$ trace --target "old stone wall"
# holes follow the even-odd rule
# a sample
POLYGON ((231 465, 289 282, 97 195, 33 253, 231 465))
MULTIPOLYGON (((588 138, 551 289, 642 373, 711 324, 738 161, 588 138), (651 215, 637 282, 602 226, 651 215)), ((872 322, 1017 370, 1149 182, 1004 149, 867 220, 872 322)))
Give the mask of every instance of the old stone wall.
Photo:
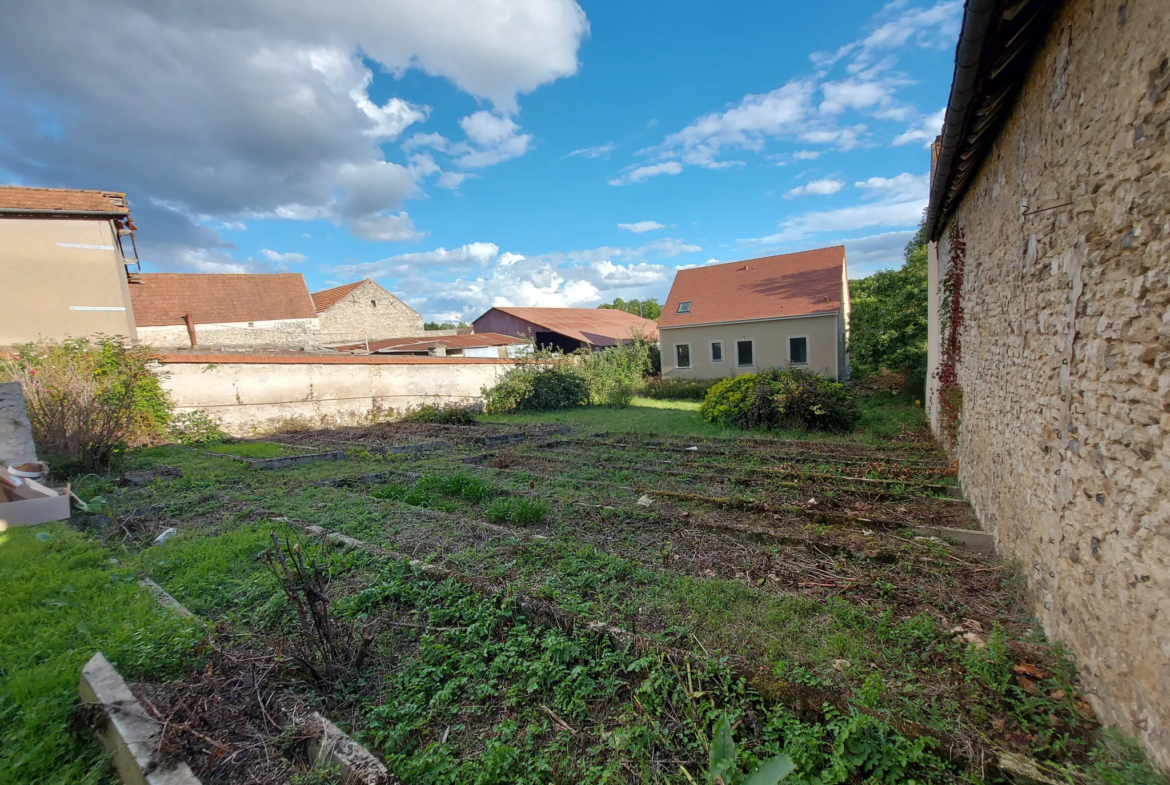
POLYGON ((328 345, 352 343, 400 337, 424 336, 424 321, 422 316, 385 289, 372 281, 367 281, 324 312, 319 314, 322 343, 328 345))
MULTIPOLYGON (((1069 643, 1101 719, 1140 739, 1162 767, 1170 768, 1170 455, 1166 435, 1170 422, 1170 93, 1170 7, 1150 0, 1072 0, 1061 4, 1016 105, 951 222, 964 230, 967 246, 960 379, 963 396, 957 452, 964 491, 1004 554, 1020 560, 1036 610, 1049 636, 1069 643)), ((937 251, 944 267, 949 254, 945 241, 937 251)))
POLYGON ((358 424, 400 413, 426 403, 453 403, 476 405, 482 401, 481 389, 490 386, 517 361, 501 359, 333 355, 313 356, 178 355, 161 357, 162 381, 180 412, 202 409, 221 421, 224 431, 238 436, 271 430, 291 420, 317 427, 358 424))
MULTIPOLYGON (((236 350, 309 350, 321 348, 319 323, 317 319, 285 319, 245 323, 195 324, 198 348, 208 351, 223 349, 236 350)), ((138 327, 138 340, 144 345, 162 349, 191 348, 188 330, 182 325, 138 327)))
POLYGON ((32 436, 30 423, 26 413, 25 402, 20 384, 16 382, 0 383, 0 465, 17 465, 25 462, 38 460, 32 436))

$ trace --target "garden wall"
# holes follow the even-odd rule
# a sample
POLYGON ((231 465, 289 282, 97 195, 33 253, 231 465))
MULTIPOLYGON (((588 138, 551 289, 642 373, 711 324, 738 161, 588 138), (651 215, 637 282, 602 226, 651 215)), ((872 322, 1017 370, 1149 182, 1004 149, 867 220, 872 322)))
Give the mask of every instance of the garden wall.
POLYGON ((300 356, 160 355, 163 386, 169 391, 179 411, 203 409, 221 420, 225 431, 237 436, 270 430, 294 420, 322 426, 359 424, 428 403, 480 403, 482 387, 491 386, 516 361, 491 358, 401 357, 317 355, 300 356))
POLYGON ((1166 434, 1170 424, 1170 110, 1170 16, 1164 3, 1077 0, 1060 5, 1015 107, 947 227, 935 258, 950 259, 946 239, 952 226, 963 229, 967 248, 961 300, 965 310, 959 378, 963 393, 956 451, 964 493, 1003 554, 1020 560, 1034 606, 1049 636, 1070 645, 1100 717, 1141 740, 1163 767, 1170 768, 1170 451, 1166 434))

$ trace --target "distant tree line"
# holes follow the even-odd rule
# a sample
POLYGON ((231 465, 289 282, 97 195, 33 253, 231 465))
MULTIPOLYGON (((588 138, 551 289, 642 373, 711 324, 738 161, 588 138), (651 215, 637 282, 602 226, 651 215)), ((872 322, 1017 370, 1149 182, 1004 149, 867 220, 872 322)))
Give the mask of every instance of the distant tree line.
POLYGON ((613 303, 599 304, 598 309, 612 309, 621 310, 656 322, 660 317, 662 308, 656 298, 624 300, 616 297, 613 303))
POLYGON ((468 328, 471 326, 461 320, 458 324, 450 322, 445 322, 441 323, 435 322, 424 322, 424 331, 447 330, 468 328))

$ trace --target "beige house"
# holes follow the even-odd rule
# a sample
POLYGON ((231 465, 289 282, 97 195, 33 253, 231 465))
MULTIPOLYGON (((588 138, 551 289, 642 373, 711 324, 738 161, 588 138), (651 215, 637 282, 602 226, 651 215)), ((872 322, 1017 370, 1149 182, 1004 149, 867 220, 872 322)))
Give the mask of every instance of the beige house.
POLYGON ((662 354, 663 378, 712 379, 780 367, 807 368, 831 379, 847 379, 849 367, 846 351, 850 312, 845 248, 840 246, 678 271, 658 324, 662 354))
POLYGON ((137 263, 133 249, 133 226, 125 194, 106 191, 35 188, 20 186, 0 186, 0 346, 10 346, 43 338, 56 339, 103 334, 137 337, 129 291, 127 265, 137 263))
POLYGON ((369 278, 311 294, 320 325, 322 343, 329 346, 421 335, 425 332, 423 316, 369 278))
POLYGON ((930 236, 930 366, 928 404, 932 421, 956 459, 964 494, 1003 556, 1018 563, 1046 635, 1068 644, 1089 700, 1102 720, 1139 739, 1163 768, 1170 769, 1170 320, 1170 9, 1165 2, 1071 0, 1058 4, 967 0, 942 136, 936 144, 926 228, 930 236), (948 313, 962 313, 951 331, 941 320, 948 313))

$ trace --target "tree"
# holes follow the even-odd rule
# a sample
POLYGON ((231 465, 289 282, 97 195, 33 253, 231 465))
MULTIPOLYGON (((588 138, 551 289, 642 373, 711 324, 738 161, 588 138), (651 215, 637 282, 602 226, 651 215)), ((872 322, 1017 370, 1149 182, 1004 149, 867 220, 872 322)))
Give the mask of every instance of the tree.
POLYGON ((657 322, 661 315, 661 306, 656 298, 650 298, 640 301, 636 299, 626 301, 621 298, 617 298, 611 303, 598 305, 598 309, 615 309, 638 315, 657 322))
POLYGON ((470 326, 461 320, 458 324, 447 322, 442 323, 432 322, 424 322, 424 330, 427 331, 446 330, 467 328, 470 326))
POLYGON ((918 387, 925 383, 928 328, 927 313, 927 247, 924 225, 920 225, 919 230, 905 248, 903 265, 899 269, 878 272, 868 277, 850 282, 852 304, 850 338, 850 356, 853 367, 861 375, 883 369, 908 372, 910 382, 918 387))

